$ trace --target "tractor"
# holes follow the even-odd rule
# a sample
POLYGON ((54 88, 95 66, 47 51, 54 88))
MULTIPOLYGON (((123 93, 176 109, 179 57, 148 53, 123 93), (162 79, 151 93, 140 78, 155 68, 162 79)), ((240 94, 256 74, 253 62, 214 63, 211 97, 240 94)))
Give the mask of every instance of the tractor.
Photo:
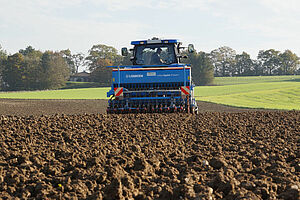
MULTIPOLYGON (((128 56, 130 51, 132 65, 124 66, 108 66, 112 68, 112 83, 111 88, 107 95, 110 98, 108 102, 107 113, 111 114, 115 113, 119 114, 124 113, 166 113, 177 112, 198 113, 198 107, 194 97, 194 85, 192 81, 191 70, 191 66, 180 62, 182 58, 187 58, 180 52, 187 47, 181 47, 182 43, 175 39, 165 39, 153 38, 148 40, 132 41, 133 48, 129 50, 125 47, 121 49, 122 56, 128 56)), ((194 52, 194 46, 190 43, 186 50, 190 53, 194 52)))

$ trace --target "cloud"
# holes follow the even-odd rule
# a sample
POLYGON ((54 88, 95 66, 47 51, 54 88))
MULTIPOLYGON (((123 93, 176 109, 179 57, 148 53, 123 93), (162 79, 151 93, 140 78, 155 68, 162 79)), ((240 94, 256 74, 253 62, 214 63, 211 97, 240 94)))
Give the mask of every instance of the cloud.
POLYGON ((184 1, 180 0, 91 0, 87 2, 89 2, 95 5, 99 5, 104 6, 109 10, 111 11, 115 11, 128 10, 130 13, 130 9, 136 9, 134 8, 141 9, 145 8, 152 9, 167 9, 171 11, 178 11, 180 10, 193 8, 194 9, 206 9, 211 2, 215 2, 217 0, 188 0, 184 1))
POLYGON ((214 2, 213 7, 209 7, 209 10, 213 12, 215 17, 221 19, 225 19, 226 27, 231 30, 247 32, 253 34, 257 34, 266 37, 276 38, 289 37, 294 37, 298 34, 300 34, 300 20, 300 1, 296 0, 288 0, 284 1, 280 0, 264 0, 242 1, 229 0, 220 2, 214 2))
MULTIPOLYGON (((29 45, 45 50, 49 49, 54 50, 58 50, 70 48, 72 51, 85 53, 92 45, 101 43, 117 47, 124 45, 128 45, 130 40, 134 37, 137 37, 141 29, 145 28, 145 25, 134 22, 128 22, 116 21, 114 22, 102 20, 104 16, 109 17, 109 15, 104 14, 86 13, 90 18, 77 19, 79 18, 65 18, 52 13, 52 11, 61 6, 77 6, 75 5, 85 2, 78 0, 74 2, 65 0, 55 5, 46 1, 35 0, 29 3, 24 2, 21 6, 15 1, 5 4, 0 10, 0 36, 1 34, 0 42, 4 48, 8 47, 8 50, 13 53, 29 45), (14 11, 14 15, 10 15, 12 10, 14 11)), ((55 0, 54 0, 54 2, 60 2, 55 0)))
POLYGON ((295 13, 300 11, 300 2, 297 0, 284 0, 286 1, 278 0, 260 0, 259 2, 268 9, 270 9, 274 12, 281 15, 283 15, 281 14, 287 15, 285 14, 290 15, 296 14, 295 13))
POLYGON ((12 53, 31 44, 37 48, 58 50, 68 48, 75 52, 80 51, 86 52, 93 44, 102 43, 116 47, 129 46, 130 40, 150 38, 154 36, 180 39, 185 43, 195 43, 198 50, 204 50, 208 51, 226 45, 243 51, 265 48, 286 48, 297 49, 300 56, 300 42, 297 38, 300 33, 300 3, 296 0, 245 0, 241 1, 231 0, 224 1, 220 0, 94 0, 32 0, 28 1, 12 0, 0 0, 0 44, 12 53))
MULTIPOLYGON (((34 7, 38 7, 51 8, 59 8, 71 6, 75 6, 80 5, 85 2, 87 2, 84 0, 33 0, 25 2, 27 3, 34 7)), ((14 1, 16 0, 12 0, 14 1)))

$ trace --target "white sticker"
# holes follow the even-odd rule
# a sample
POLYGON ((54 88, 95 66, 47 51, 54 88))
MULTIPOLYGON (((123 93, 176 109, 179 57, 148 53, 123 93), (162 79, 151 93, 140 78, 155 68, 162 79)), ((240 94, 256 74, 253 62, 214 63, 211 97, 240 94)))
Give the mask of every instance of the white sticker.
POLYGON ((156 76, 156 72, 147 72, 147 76, 156 76))

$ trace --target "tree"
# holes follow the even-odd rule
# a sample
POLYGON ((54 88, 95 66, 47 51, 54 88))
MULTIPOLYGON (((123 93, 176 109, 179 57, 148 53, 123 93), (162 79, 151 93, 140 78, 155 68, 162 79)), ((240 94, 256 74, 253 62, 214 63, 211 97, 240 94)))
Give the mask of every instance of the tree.
POLYGON ((234 75, 243 76, 248 76, 253 74, 253 62, 251 58, 250 59, 250 55, 245 52, 241 53, 243 54, 236 55, 235 59, 234 74, 234 75))
POLYGON ((300 59, 296 54, 289 50, 285 50, 285 52, 279 54, 281 64, 278 70, 278 74, 281 75, 288 75, 295 74, 300 63, 300 59))
POLYGON ((122 56, 118 54, 118 51, 114 47, 108 46, 101 44, 97 45, 95 45, 89 50, 89 54, 86 58, 86 59, 88 62, 89 70, 92 71, 96 68, 99 67, 98 62, 99 59, 109 59, 113 66, 114 65, 120 65, 120 64, 122 60, 122 56))
POLYGON ((30 46, 23 50, 19 50, 19 53, 17 53, 11 56, 10 55, 5 63, 5 64, 2 76, 3 76, 4 88, 8 90, 29 90, 36 89, 37 85, 36 77, 38 72, 38 70, 37 69, 39 65, 42 52, 38 51, 37 51, 30 46))
POLYGON ((59 88, 65 84, 65 82, 69 77, 69 69, 67 64, 65 60, 60 53, 56 53, 48 51, 44 53, 37 51, 30 47, 30 51, 25 50, 8 57, 4 64, 4 67, 2 75, 4 84, 6 90, 22 90, 51 89, 55 89, 59 88))
POLYGON ((71 74, 77 73, 76 68, 74 61, 73 56, 70 50, 68 49, 64 50, 60 51, 60 52, 62 56, 66 61, 66 63, 67 63, 70 70, 71 74))
POLYGON ((7 58, 7 53, 2 47, 0 43, 0 60, 3 60, 7 58))
POLYGON ((1 70, 2 72, 4 62, 7 58, 7 54, 5 50, 1 48, 3 47, 0 45, 0 76, 1 74, 1 70))
POLYGON ((20 49, 19 52, 20 53, 24 56, 26 56, 33 53, 34 51, 35 53, 35 49, 31 46, 29 46, 25 49, 20 49))
POLYGON ((79 68, 85 65, 85 58, 83 53, 76 53, 78 54, 74 54, 73 53, 72 58, 75 68, 75 73, 78 73, 79 68))
POLYGON ((94 82, 100 82, 103 86, 107 86, 110 85, 111 81, 111 76, 112 70, 105 67, 107 66, 111 66, 112 64, 112 62, 108 59, 99 59, 98 62, 99 67, 95 68, 91 74, 91 77, 94 82))
POLYGON ((31 90, 40 89, 39 86, 38 77, 40 73, 39 69, 40 65, 41 58, 43 54, 41 51, 37 50, 36 50, 31 46, 29 46, 25 49, 20 49, 19 52, 20 53, 24 56, 24 63, 23 67, 24 71, 23 77, 23 90, 31 90))
POLYGON ((232 48, 224 46, 214 50, 210 53, 210 57, 212 61, 215 68, 215 75, 218 76, 227 76, 232 75, 233 71, 232 68, 233 70, 235 60, 236 52, 232 48))
POLYGON ((263 75, 263 70, 262 63, 258 60, 253 60, 253 75, 257 76, 262 75, 263 75))
POLYGON ((279 51, 277 51, 273 49, 271 49, 264 51, 265 50, 260 50, 257 57, 260 62, 262 66, 264 71, 263 73, 267 75, 273 75, 274 73, 280 65, 280 62, 279 51))
POLYGON ((214 75, 214 67, 209 57, 209 54, 204 53, 206 52, 202 52, 196 53, 197 52, 191 53, 189 53, 185 51, 186 52, 182 52, 183 55, 187 55, 187 59, 181 60, 185 63, 191 64, 192 73, 193 81, 196 85, 210 85, 213 83, 214 75))
POLYGON ((61 53, 49 51, 46 51, 43 55, 41 61, 41 65, 40 67, 41 73, 39 77, 39 81, 41 89, 56 89, 61 87, 65 85, 66 79, 67 81, 70 75, 70 69, 64 57, 62 57, 61 53))
POLYGON ((2 89, 3 80, 2 79, 2 72, 4 68, 4 64, 7 59, 7 54, 5 50, 1 48, 3 47, 0 45, 0 89, 2 89))
POLYGON ((19 52, 20 53, 25 57, 40 58, 41 58, 41 57, 43 53, 41 51, 37 50, 36 50, 31 46, 29 46, 25 49, 20 49, 19 52))
POLYGON ((98 82, 105 84, 109 84, 111 81, 111 69, 107 68, 106 66, 116 65, 120 65, 120 64, 122 60, 122 56, 118 54, 117 50, 113 47, 104 45, 102 44, 98 44, 100 45, 95 45, 89 50, 89 54, 86 58, 87 63, 90 71, 91 71, 93 79, 97 81, 98 82))
POLYGON ((3 85, 5 89, 10 90, 20 90, 24 89, 24 79, 26 78, 25 74, 24 61, 24 57, 21 53, 17 53, 10 56, 9 55, 7 59, 4 63, 4 66, 2 74, 3 81, 3 85))
POLYGON ((32 90, 41 89, 40 86, 39 77, 41 72, 40 69, 41 59, 43 54, 41 51, 37 51, 35 50, 27 54, 27 56, 24 56, 24 74, 26 78, 22 81, 24 81, 24 89, 27 90, 32 90))
POLYGON ((70 69, 72 75, 73 74, 78 73, 80 67, 84 66, 86 63, 85 57, 83 53, 72 54, 70 50, 68 49, 66 50, 64 50, 60 51, 60 52, 65 59, 70 69))

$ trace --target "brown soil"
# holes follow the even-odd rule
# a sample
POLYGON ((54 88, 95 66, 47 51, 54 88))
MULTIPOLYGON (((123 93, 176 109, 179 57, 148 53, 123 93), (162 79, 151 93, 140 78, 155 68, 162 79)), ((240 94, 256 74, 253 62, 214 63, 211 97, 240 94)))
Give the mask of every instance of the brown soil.
MULTIPOLYGON (((92 114, 105 113, 108 104, 108 100, 29 100, 7 99, 0 99, 0 115, 11 115, 24 116, 33 115, 38 116, 43 115, 66 114, 92 114)), ((253 111, 256 109, 250 109, 238 108, 217 104, 205 102, 198 101, 199 113, 208 112, 242 112, 253 111)))
POLYGON ((232 108, 209 110, 222 112, 203 112, 198 115, 180 114, 141 114, 117 115, 93 114, 106 107, 103 101, 50 101, 41 101, 1 100, 0 130, 0 199, 160 199, 299 199, 300 187, 300 154, 299 150, 300 136, 300 111, 276 112, 262 111, 240 112, 232 108))

